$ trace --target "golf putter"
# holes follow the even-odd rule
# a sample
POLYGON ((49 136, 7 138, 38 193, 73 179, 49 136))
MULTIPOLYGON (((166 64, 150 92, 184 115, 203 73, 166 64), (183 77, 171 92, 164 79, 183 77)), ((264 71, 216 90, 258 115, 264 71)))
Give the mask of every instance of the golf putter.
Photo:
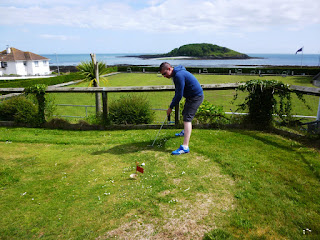
POLYGON ((149 145, 147 146, 153 147, 156 140, 165 122, 166 122, 167 116, 166 116, 157 134, 152 144, 153 145, 149 145))

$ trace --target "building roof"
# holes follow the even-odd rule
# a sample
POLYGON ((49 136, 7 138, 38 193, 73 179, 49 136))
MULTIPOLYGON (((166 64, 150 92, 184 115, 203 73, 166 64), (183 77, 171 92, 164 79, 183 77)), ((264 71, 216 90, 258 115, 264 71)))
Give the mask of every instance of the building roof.
POLYGON ((0 61, 4 62, 11 61, 22 61, 39 60, 49 60, 49 59, 31 52, 25 52, 15 48, 11 47, 10 48, 10 53, 7 53, 7 50, 0 52, 0 61))

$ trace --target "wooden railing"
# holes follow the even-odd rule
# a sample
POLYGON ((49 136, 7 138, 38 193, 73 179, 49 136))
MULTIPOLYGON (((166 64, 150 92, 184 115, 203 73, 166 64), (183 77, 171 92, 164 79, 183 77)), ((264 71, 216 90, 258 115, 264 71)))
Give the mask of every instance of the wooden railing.
MULTIPOLYGON (((48 93, 102 93, 103 113, 104 117, 107 117, 108 113, 108 92, 149 92, 170 91, 174 91, 175 89, 173 85, 161 85, 159 86, 142 86, 120 87, 48 87, 46 91, 48 93)), ((237 89, 243 83, 229 83, 225 84, 201 84, 202 88, 206 91, 211 90, 228 90, 237 89)), ((293 85, 289 87, 292 91, 301 93, 309 95, 320 96, 320 88, 306 87, 293 85)), ((25 88, 0 88, 0 94, 3 93, 9 94, 16 93, 23 93, 25 88)), ((175 123, 179 123, 179 104, 175 108, 175 123)), ((0 99, 5 97, 4 96, 0 96, 0 99)), ((320 104, 319 107, 320 110, 320 104)))

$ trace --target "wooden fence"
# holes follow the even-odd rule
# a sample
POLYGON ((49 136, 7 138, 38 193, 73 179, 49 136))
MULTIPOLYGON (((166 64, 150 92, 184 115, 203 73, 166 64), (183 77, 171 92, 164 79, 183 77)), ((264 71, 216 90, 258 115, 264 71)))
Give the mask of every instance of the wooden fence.
MULTIPOLYGON (((103 106, 102 108, 104 117, 107 117, 108 113, 108 92, 151 92, 172 91, 176 88, 172 85, 163 85, 159 86, 143 86, 121 87, 51 87, 49 86, 46 91, 48 93, 102 93, 102 102, 103 106)), ((206 91, 211 90, 233 90, 238 88, 242 83, 228 83, 226 84, 201 84, 202 88, 206 91)), ((293 85, 289 87, 292 91, 301 93, 309 95, 320 96, 320 88, 306 87, 293 85)), ((18 93, 23 93, 25 88, 0 88, 0 94, 3 93, 9 94, 18 93)), ((177 124, 179 121, 179 106, 177 104, 175 114, 175 123, 177 124)), ((317 119, 320 119, 320 100, 319 102, 318 116, 317 119)), ((0 96, 0 99, 6 97, 4 96, 0 96)))

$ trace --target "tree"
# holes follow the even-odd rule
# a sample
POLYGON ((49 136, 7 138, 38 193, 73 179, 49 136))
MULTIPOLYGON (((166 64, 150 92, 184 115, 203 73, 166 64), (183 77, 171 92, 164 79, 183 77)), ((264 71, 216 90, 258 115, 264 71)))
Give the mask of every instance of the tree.
MULTIPOLYGON (((105 80, 101 77, 109 72, 109 71, 106 64, 102 62, 96 62, 98 70, 98 77, 96 77, 96 71, 94 62, 86 61, 80 63, 77 67, 80 73, 84 76, 87 81, 89 81, 89 86, 99 87, 99 79, 103 80, 105 80)), ((101 111, 101 102, 99 93, 96 93, 96 106, 97 113, 98 115, 101 111)))

